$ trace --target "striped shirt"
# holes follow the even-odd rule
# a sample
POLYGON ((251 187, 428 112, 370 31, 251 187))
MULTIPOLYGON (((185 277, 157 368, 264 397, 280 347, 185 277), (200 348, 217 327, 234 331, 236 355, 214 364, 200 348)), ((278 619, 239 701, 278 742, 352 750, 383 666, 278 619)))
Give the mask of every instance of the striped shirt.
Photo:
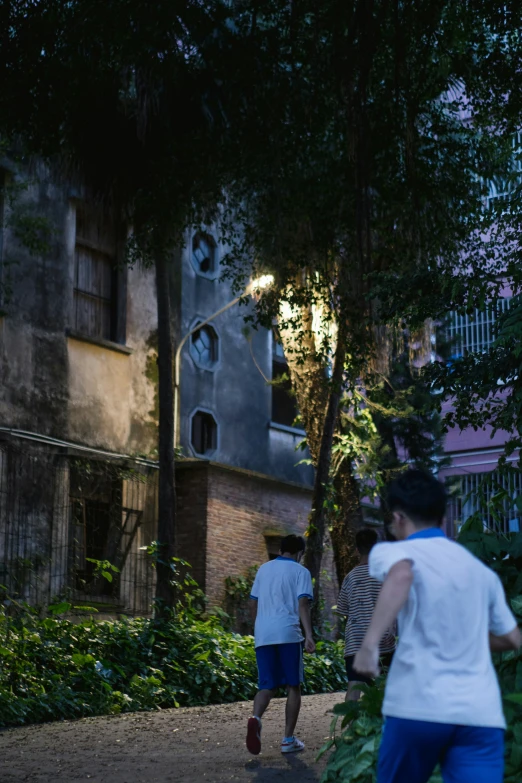
MULTIPOLYGON (((337 602, 337 613, 347 616, 345 632, 345 657, 355 655, 359 649, 370 623, 373 612, 381 587, 381 583, 369 575, 369 568, 367 564, 362 564, 355 567, 344 579, 337 602)), ((388 630, 381 641, 380 648, 380 654, 392 652, 395 648, 396 627, 388 630)))

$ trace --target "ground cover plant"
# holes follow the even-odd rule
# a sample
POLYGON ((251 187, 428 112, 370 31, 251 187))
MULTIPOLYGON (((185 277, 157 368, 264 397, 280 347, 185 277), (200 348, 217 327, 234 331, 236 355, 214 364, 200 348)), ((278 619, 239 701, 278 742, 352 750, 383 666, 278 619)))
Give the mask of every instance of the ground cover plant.
MULTIPOLYGON (((320 783, 376 783, 377 760, 382 728, 381 710, 384 693, 384 678, 380 678, 373 687, 364 686, 364 696, 358 703, 336 704, 330 732, 331 737, 319 754, 332 750, 320 783)), ((502 580, 513 610, 518 619, 522 624, 522 534, 484 533, 482 515, 477 511, 462 528, 458 540, 497 572, 502 580)), ((519 783, 522 766, 522 653, 495 654, 494 659, 504 699, 504 707, 508 728, 506 735, 506 760, 505 783, 519 783)), ((436 772, 429 783, 441 783, 440 774, 436 772)), ((488 506, 500 503, 505 498, 493 497, 488 506)))
MULTIPOLYGON (((251 699, 255 695, 257 674, 253 638, 223 630, 222 618, 197 619, 192 612, 178 614, 159 622, 142 618, 98 622, 91 617, 78 623, 56 617, 41 618, 28 609, 18 611, 14 617, 4 611, 0 615, 0 727, 61 719, 172 707, 201 705, 251 699)), ((316 655, 305 657, 305 694, 339 690, 346 687, 342 645, 336 642, 319 641, 316 655)))

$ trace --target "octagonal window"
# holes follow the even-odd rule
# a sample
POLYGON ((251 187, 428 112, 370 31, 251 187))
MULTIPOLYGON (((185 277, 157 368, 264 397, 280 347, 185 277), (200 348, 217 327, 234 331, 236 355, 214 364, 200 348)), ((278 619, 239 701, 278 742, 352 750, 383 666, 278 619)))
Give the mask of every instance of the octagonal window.
POLYGON ((202 232, 198 232, 193 236, 192 245, 192 262, 196 272, 204 276, 214 276, 217 270, 217 245, 214 239, 210 234, 202 232))
POLYGON ((193 358, 197 365, 209 370, 214 367, 218 359, 218 338, 216 333, 212 326, 206 325, 196 331, 191 337, 190 351, 193 358))
POLYGON ((217 447, 217 424, 212 414, 204 411, 196 411, 192 417, 191 434, 191 444, 195 452, 200 455, 207 455, 214 451, 217 447))

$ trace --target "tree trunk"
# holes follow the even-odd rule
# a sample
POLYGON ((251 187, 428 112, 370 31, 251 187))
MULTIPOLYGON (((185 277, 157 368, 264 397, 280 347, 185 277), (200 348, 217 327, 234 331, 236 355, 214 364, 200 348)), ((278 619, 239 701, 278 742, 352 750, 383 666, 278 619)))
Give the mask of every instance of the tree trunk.
POLYGON ((346 345, 344 333, 339 329, 338 339, 333 372, 330 384, 330 390, 327 408, 323 426, 319 455, 316 465, 316 469, 311 511, 304 560, 304 565, 309 569, 314 580, 314 604, 312 612, 313 623, 317 627, 321 627, 320 584, 320 574, 324 545, 325 530, 328 513, 327 505, 330 477, 331 458, 334 435, 338 419, 346 354, 346 345))
POLYGON ((358 562, 355 546, 355 531, 363 525, 363 519, 357 480, 354 476, 350 460, 343 460, 333 481, 339 510, 332 520, 330 533, 337 578, 340 588, 346 575, 358 562))
POLYGON ((301 308, 301 319, 302 327, 298 335, 299 344, 296 345, 295 331, 291 328, 286 330, 280 329, 280 335, 282 340, 293 389, 295 393, 298 407, 306 433, 307 444, 314 466, 318 465, 322 438, 324 421, 327 409, 329 396, 328 381, 324 365, 317 354, 313 329, 313 318, 309 307, 305 306, 301 308))
POLYGON ((175 553, 176 492, 175 485, 173 364, 174 352, 171 325, 169 278, 167 262, 164 251, 158 249, 155 261, 158 320, 158 364, 159 386, 159 476, 158 499, 158 548, 156 598, 156 617, 161 617, 172 604, 173 600, 171 560, 175 553))

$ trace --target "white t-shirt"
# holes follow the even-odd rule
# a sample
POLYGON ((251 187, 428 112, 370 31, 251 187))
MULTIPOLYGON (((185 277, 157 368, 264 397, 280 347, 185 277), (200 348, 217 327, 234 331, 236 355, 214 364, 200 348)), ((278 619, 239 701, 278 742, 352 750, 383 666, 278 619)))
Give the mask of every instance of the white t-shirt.
POLYGON ((291 559, 281 556, 262 565, 256 574, 250 597, 258 601, 255 629, 255 647, 268 645, 301 642, 303 638, 300 627, 298 602, 301 597, 306 596, 311 600, 314 596, 310 571, 291 559))
POLYGON ((393 565, 404 559, 412 562, 413 581, 407 601, 398 617, 399 641, 387 679, 382 715, 408 719, 473 726, 505 728, 500 690, 489 647, 489 632, 502 636, 515 628, 517 622, 507 603, 499 577, 462 546, 444 537, 425 537, 422 532, 420 537, 413 537, 404 541, 377 544, 371 551, 369 558, 370 575, 382 582, 393 565))

